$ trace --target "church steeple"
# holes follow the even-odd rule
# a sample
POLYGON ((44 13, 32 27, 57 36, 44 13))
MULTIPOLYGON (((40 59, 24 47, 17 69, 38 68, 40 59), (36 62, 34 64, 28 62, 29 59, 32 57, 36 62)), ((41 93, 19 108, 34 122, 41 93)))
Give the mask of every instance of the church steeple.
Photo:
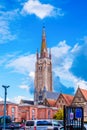
POLYGON ((52 92, 52 70, 51 55, 51 48, 48 52, 46 44, 46 37, 45 28, 43 25, 42 31, 42 35, 41 48, 40 55, 37 49, 36 57, 35 72, 35 79, 34 84, 35 82, 35 89, 36 91, 34 93, 34 100, 37 105, 39 101, 40 102, 44 100, 46 91, 52 92))
POLYGON ((40 56, 41 58, 48 57, 48 53, 46 45, 46 39, 45 26, 43 26, 42 33, 42 41, 41 48, 41 52, 40 56))

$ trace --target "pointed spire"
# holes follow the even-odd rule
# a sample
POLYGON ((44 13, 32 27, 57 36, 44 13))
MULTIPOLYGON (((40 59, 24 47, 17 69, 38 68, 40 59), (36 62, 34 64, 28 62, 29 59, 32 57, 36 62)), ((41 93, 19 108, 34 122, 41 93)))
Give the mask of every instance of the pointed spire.
POLYGON ((48 56, 47 52, 48 54, 46 44, 46 39, 45 26, 43 26, 42 33, 42 39, 41 52, 41 57, 47 57, 48 56))

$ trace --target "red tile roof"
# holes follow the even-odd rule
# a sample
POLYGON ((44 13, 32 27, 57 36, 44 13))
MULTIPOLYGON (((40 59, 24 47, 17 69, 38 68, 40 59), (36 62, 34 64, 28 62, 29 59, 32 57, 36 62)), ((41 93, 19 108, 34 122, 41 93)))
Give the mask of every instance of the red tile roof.
POLYGON ((79 88, 83 95, 87 102, 87 90, 85 89, 79 88))
POLYGON ((67 105, 70 105, 74 97, 74 96, 66 94, 62 94, 62 96, 63 96, 67 103, 67 105))
POLYGON ((52 99, 47 99, 47 100, 49 104, 49 105, 54 107, 56 102, 56 100, 52 99))

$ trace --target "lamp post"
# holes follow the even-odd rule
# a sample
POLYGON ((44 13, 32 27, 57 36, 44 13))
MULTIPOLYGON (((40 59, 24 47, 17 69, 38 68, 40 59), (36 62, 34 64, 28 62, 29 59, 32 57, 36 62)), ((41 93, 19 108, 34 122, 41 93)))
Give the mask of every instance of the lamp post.
POLYGON ((7 88, 11 86, 7 86, 3 85, 1 86, 5 89, 5 93, 4 102, 4 130, 5 130, 5 126, 6 122, 5 118, 6 114, 6 102, 7 92, 7 88))

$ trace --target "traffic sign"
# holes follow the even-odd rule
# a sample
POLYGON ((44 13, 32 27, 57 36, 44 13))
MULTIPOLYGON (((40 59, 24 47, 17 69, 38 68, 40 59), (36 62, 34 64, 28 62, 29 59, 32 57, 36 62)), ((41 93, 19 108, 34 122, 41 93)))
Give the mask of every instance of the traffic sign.
POLYGON ((82 109, 80 108, 76 108, 75 111, 75 117, 78 118, 82 118, 82 109))

